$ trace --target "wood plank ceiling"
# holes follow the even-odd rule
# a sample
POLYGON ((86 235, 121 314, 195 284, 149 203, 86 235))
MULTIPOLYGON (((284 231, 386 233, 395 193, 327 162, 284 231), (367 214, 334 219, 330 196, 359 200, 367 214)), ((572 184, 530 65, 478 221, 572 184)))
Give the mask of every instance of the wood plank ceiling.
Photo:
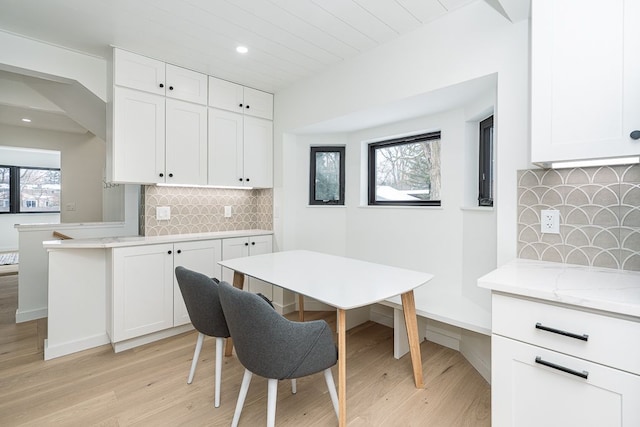
POLYGON ((101 57, 108 57, 112 45, 171 63, 270 92, 275 92, 324 69, 396 38, 455 9, 477 0, 45 0, 1 0, 0 5, 0 29, 9 32, 101 57), (242 56, 234 50, 238 44, 247 46, 250 52, 242 56))

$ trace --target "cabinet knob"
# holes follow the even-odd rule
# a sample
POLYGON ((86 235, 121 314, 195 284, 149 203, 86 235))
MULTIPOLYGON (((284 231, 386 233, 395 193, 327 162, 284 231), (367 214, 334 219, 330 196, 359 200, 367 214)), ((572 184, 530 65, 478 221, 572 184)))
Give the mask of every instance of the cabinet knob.
POLYGON ((172 251, 170 250, 169 249, 167 253, 169 254, 172 254, 172 251))
POLYGON ((255 245, 255 242, 252 242, 251 245, 255 245))
POLYGON ((173 177, 173 174, 171 173, 170 172, 168 176, 171 178, 173 177))
POLYGON ((248 109, 251 107, 248 105, 247 104, 245 108, 248 109))
POLYGON ((164 88, 164 84, 162 83, 160 83, 159 86, 160 88, 164 88))
POLYGON ((159 173, 159 177, 164 177, 164 174, 163 173, 159 173))
POLYGON ((251 180, 248 178, 247 178, 244 180, 248 182, 251 180))
POLYGON ((174 89, 173 86, 169 86, 169 90, 173 91, 172 90, 174 89))
POLYGON ((243 178, 239 178, 239 181, 242 182, 243 180, 243 178))
POLYGON ((178 254, 181 254, 181 250, 179 248, 177 251, 178 254))
POLYGON ((240 102, 239 107, 241 107, 242 109, 243 105, 242 102, 241 104, 240 102))
POLYGON ((640 139, 640 130, 635 130, 630 133, 630 135, 631 139, 636 140, 640 139))
POLYGON ((248 242, 244 242, 246 243, 243 245, 248 246, 249 245, 248 242))

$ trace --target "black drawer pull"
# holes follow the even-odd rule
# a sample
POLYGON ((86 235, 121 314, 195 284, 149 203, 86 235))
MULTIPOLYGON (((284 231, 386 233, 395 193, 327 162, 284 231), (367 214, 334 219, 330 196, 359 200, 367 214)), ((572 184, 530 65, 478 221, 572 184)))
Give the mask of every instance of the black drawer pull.
POLYGON ((584 334, 580 335, 565 331, 545 326, 544 326, 540 323, 536 323, 535 328, 538 329, 554 333, 572 338, 584 341, 588 341, 588 334, 584 334))
POLYGON ((550 362, 543 360, 539 355, 535 359, 536 363, 573 375, 577 376, 584 379, 587 379, 589 374, 588 371, 578 371, 550 362))

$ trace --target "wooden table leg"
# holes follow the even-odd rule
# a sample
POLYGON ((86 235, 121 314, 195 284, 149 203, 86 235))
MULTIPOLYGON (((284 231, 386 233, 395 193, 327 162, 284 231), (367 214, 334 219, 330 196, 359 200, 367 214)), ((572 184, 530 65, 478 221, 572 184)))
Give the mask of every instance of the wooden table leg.
POLYGON ((415 309, 415 303, 413 290, 401 295, 404 316, 408 339, 411 357, 413 368, 414 380, 416 388, 424 388, 421 357, 420 344, 418 335, 417 320, 415 309))
POLYGON ((302 322, 304 321, 304 297, 302 294, 298 294, 299 314, 299 321, 302 322))
MULTIPOLYGON (((233 286, 239 289, 243 289, 244 283, 245 275, 234 270, 233 282, 233 286)), ((226 339, 225 350, 225 356, 228 357, 232 355, 233 347, 233 342, 231 337, 226 339)))
POLYGON ((337 311, 338 316, 337 323, 338 347, 338 379, 339 387, 338 385, 339 427, 343 427, 346 426, 346 321, 345 310, 339 308, 337 311))

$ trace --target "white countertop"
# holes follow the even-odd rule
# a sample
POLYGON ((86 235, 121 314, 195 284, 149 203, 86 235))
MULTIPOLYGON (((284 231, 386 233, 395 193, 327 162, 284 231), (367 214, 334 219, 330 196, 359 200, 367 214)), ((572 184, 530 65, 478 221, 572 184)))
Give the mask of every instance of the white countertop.
POLYGON ((158 236, 130 236, 80 239, 58 240, 43 241, 43 247, 48 250, 65 249, 98 249, 133 246, 139 246, 153 244, 171 243, 189 241, 209 240, 226 238, 256 236, 273 234, 273 231, 256 229, 254 230, 239 230, 219 232, 201 233, 178 234, 158 236))
POLYGON ((598 268, 575 265, 532 260, 516 259, 506 264, 478 279, 478 287, 523 296, 626 315, 640 318, 640 272, 634 272, 614 269, 598 268))

